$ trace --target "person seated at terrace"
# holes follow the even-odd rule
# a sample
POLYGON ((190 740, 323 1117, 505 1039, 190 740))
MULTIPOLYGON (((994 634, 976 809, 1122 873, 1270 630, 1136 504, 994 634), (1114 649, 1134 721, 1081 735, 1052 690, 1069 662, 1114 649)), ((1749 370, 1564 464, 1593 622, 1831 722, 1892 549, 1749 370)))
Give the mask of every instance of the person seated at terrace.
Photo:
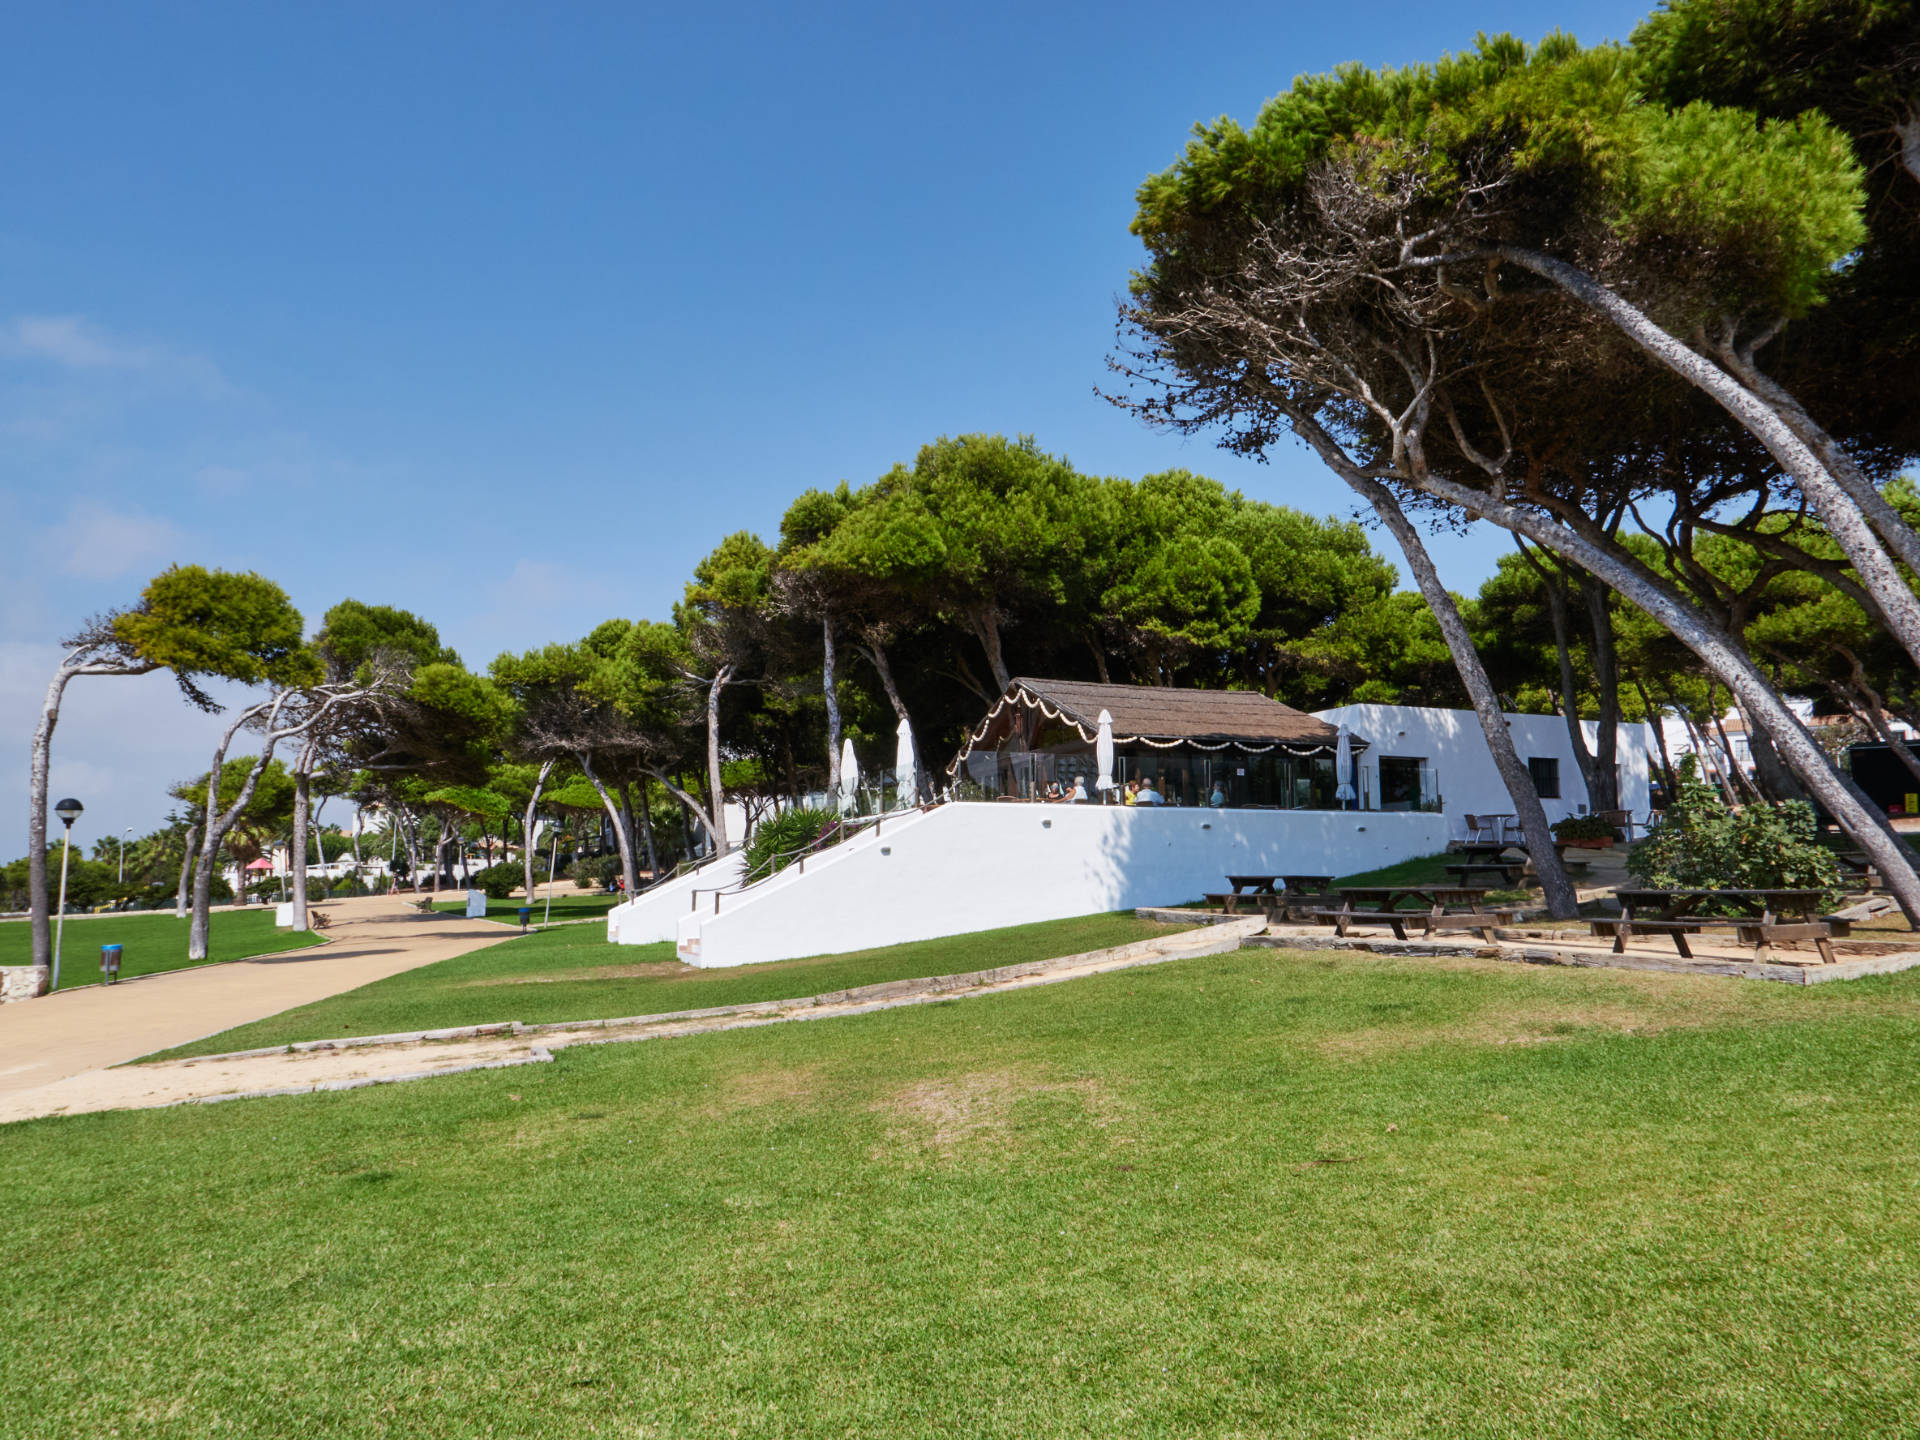
POLYGON ((1213 787, 1208 803, 1211 808, 1225 808, 1226 799, 1222 786, 1217 781, 1213 787))
POLYGON ((1134 803, 1138 805, 1157 806, 1164 804, 1164 800, 1160 793, 1153 788, 1153 783, 1150 779, 1142 782, 1140 788, 1135 794, 1134 803))
POLYGON ((1075 776, 1072 792, 1067 797, 1070 803, 1078 804, 1087 803, 1089 799, 1084 776, 1075 776))

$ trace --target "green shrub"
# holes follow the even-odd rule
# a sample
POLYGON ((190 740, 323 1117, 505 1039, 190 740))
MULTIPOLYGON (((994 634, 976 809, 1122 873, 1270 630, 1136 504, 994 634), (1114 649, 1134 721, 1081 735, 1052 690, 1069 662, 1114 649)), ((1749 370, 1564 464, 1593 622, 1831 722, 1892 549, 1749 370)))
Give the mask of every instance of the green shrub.
POLYGON ((1731 811, 1717 790, 1690 776, 1682 776, 1678 799, 1668 807, 1662 824, 1627 856, 1627 873, 1649 888, 1807 889, 1827 892, 1826 904, 1835 904, 1842 892, 1840 868, 1832 853, 1818 843, 1812 808, 1801 802, 1751 804, 1731 811))
POLYGON ((1570 816, 1552 825, 1551 830, 1556 839, 1563 840, 1606 839, 1618 837, 1614 826, 1598 815, 1570 816))
POLYGON ((798 808, 785 811, 761 823, 744 849, 745 881, 752 883, 775 874, 793 860, 795 852, 812 845, 839 821, 831 810, 798 808))
POLYGON ((621 860, 617 852, 601 856, 577 858, 571 868, 571 873, 577 886, 583 889, 604 890, 611 886, 622 874, 621 860))
POLYGON ((523 888, 525 883, 525 871, 521 864, 516 862, 496 864, 473 873, 471 877, 472 888, 482 889, 490 900, 508 900, 523 888))

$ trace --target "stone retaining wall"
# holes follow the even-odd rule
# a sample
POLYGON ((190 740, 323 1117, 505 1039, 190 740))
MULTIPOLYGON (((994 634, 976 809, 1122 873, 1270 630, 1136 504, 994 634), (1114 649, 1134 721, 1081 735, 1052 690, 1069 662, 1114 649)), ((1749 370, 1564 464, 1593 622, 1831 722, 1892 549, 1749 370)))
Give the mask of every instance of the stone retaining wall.
POLYGON ((0 1004, 31 999, 46 993, 51 975, 47 966, 12 966, 0 968, 0 1004))

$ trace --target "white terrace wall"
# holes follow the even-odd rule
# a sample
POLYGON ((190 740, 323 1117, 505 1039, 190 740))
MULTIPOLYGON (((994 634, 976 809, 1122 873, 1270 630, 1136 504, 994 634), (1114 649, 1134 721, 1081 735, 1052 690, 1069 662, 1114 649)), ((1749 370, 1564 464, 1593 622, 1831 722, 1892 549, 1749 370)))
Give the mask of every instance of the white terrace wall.
POLYGON ((1351 874, 1445 849, 1449 825, 1443 815, 974 803, 943 805, 905 826, 810 859, 804 876, 787 873, 739 895, 723 897, 717 914, 704 904, 679 920, 679 958, 702 967, 725 967, 867 948, 1145 905, 1180 903, 1223 888, 1226 873, 1351 874))
MULTIPOLYGON (((1352 705, 1314 712, 1333 725, 1347 724, 1354 735, 1371 743, 1358 764, 1370 772, 1368 793, 1379 803, 1378 761, 1382 755, 1426 759, 1433 766, 1451 838, 1465 837, 1465 814, 1512 813, 1515 808, 1499 775, 1474 711, 1404 706, 1352 705)), ((1505 718, 1521 761, 1536 757, 1558 759, 1560 798, 1542 798, 1549 822, 1587 812, 1588 799, 1564 720, 1557 716, 1508 714, 1505 718)), ((1619 805, 1643 818, 1649 809, 1649 754, 1656 748, 1650 727, 1640 722, 1618 726, 1619 805)), ((1598 725, 1590 721, 1582 723, 1590 748, 1597 743, 1598 725)))

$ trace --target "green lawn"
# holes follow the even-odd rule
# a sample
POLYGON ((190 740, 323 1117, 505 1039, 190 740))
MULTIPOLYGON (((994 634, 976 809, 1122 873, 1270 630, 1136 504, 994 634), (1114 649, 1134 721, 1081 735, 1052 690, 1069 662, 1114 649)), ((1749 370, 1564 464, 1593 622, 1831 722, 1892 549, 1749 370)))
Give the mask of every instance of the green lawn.
POLYGON ((1050 1436, 1685 1437, 1911 1436, 1920 1397, 1920 975, 1814 988, 1498 964, 1246 951, 999 996, 806 1024, 563 1052, 556 1063, 343 1093, 52 1120, 0 1128, 0 1206, 9 1219, 8 1283, 0 1289, 0 1413, 8 1436, 1050 1436))
POLYGON ((1432 855, 1417 857, 1374 870, 1341 877, 1334 882, 1336 886, 1382 886, 1399 885, 1428 886, 1457 884, 1457 877, 1449 876, 1444 867, 1450 863, 1461 863, 1457 854, 1443 851, 1432 855))
POLYGON ((559 927, 406 973, 195 1042, 151 1058, 213 1053, 314 1039, 397 1032, 513 1020, 525 1023, 605 1018, 804 996, 895 979, 959 973, 1106 948, 1178 931, 1120 912, 951 937, 868 951, 733 968, 702 970, 677 962, 671 943, 625 947, 606 944, 603 931, 591 926, 559 927))
MULTIPOLYGON (((581 893, 556 896, 552 899, 550 920, 554 923, 604 917, 607 911, 625 898, 619 895, 581 893)), ((489 900, 487 907, 488 918, 518 925, 518 910, 528 902, 522 897, 517 896, 506 900, 489 900)), ((544 898, 532 904, 532 923, 539 926, 547 917, 548 903, 544 898)), ((436 910, 464 914, 465 900, 437 903, 436 910)))
MULTIPOLYGON (((276 930, 272 906, 236 911, 216 911, 210 916, 209 959, 195 963, 186 958, 188 923, 168 912, 135 912, 98 916, 66 916, 59 989, 100 982, 100 946, 116 943, 123 945, 121 978, 292 950, 323 942, 315 934, 276 930)), ((31 933, 27 921, 0 923, 0 965, 31 964, 31 933)))

